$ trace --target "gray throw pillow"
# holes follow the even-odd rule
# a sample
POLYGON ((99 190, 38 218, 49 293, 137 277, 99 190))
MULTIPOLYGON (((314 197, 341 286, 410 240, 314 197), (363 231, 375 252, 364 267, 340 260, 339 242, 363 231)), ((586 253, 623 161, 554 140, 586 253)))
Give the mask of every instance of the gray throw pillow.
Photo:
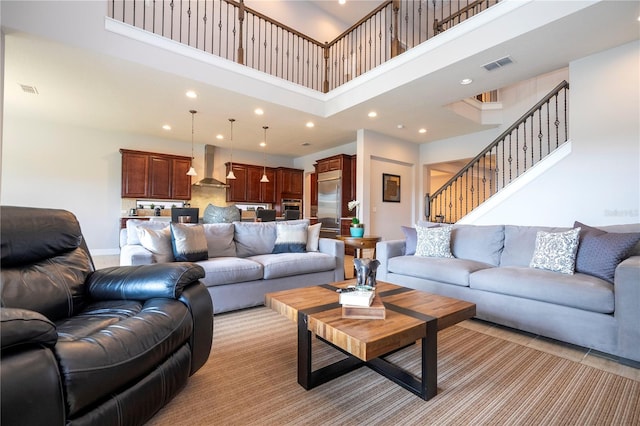
POLYGON ((640 239, 640 233, 611 233, 592 227, 586 225, 576 221, 573 226, 582 228, 580 236, 580 243, 578 249, 575 268, 576 272, 588 274, 605 280, 613 283, 614 279, 615 270, 618 264, 627 257, 635 245, 640 239))
POLYGON ((405 238, 405 255, 414 255, 416 250, 417 240, 417 232, 415 228, 405 226, 401 226, 401 229, 404 234, 405 238))
POLYGON ((203 223, 207 224, 214 223, 230 223, 241 220, 241 214, 239 209, 235 205, 222 207, 209 204, 205 209, 203 216, 203 223))
POLYGON ((214 224, 203 224, 204 232, 207 243, 209 258, 224 257, 236 257, 236 245, 234 239, 235 226, 231 223, 216 223, 214 224))
POLYGON ((574 273, 576 256, 579 240, 580 228, 576 228, 569 231, 556 233, 541 231, 537 233, 534 253, 529 266, 532 268, 542 269, 573 275, 574 273))
POLYGON ((203 225, 189 224, 171 223, 171 239, 174 257, 176 261, 194 262, 208 259, 208 248, 203 225))
POLYGON ((237 256, 243 258, 247 257, 272 253, 277 235, 276 230, 276 221, 272 222, 234 222, 235 231, 234 238, 236 245, 236 250, 237 256))

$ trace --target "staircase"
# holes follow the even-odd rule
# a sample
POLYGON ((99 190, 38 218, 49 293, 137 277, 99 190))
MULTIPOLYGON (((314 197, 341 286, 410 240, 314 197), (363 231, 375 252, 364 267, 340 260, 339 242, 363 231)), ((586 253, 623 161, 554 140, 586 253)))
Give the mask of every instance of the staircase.
POLYGON ((426 216, 429 221, 449 223, 454 223, 521 176, 569 139, 568 128, 568 98, 569 84, 564 80, 482 151, 437 191, 426 196, 426 216))

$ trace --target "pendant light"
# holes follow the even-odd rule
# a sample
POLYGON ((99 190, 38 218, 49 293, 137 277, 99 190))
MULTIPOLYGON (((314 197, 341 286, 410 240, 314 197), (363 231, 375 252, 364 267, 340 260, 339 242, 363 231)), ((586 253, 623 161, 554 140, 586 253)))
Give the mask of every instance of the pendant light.
POLYGON ((233 171, 233 124, 236 120, 232 118, 229 118, 230 126, 230 143, 231 147, 230 162, 230 166, 228 175, 226 177, 227 180, 235 180, 236 178, 233 171))
POLYGON ((194 115, 198 112, 195 110, 189 110, 192 116, 191 132, 192 152, 192 164, 186 175, 191 176, 197 176, 197 174, 194 167, 193 168, 194 152, 194 115))
MULTIPOLYGON (((260 181, 262 183, 266 183, 270 182, 266 174, 266 151, 263 151, 264 156, 263 157, 263 175, 260 181)), ((268 126, 263 126, 264 132, 264 144, 263 149, 266 149, 267 139, 266 133, 267 133, 268 126)))

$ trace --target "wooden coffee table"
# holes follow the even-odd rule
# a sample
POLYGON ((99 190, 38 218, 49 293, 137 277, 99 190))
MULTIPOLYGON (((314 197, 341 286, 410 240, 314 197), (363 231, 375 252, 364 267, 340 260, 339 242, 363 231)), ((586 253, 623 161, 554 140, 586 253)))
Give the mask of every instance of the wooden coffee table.
POLYGON ((376 291, 382 299, 386 309, 386 318, 377 320, 343 319, 336 289, 355 284, 355 279, 319 286, 294 289, 265 294, 265 305, 297 323, 298 327, 298 383, 308 390, 334 379, 363 366, 370 368, 426 400, 437 394, 437 331, 473 317, 476 310, 475 304, 378 281, 376 291), (384 356, 415 343, 421 339, 421 360, 422 376, 419 378, 386 360, 384 356), (312 372, 311 340, 313 335, 346 354, 347 358, 312 372))

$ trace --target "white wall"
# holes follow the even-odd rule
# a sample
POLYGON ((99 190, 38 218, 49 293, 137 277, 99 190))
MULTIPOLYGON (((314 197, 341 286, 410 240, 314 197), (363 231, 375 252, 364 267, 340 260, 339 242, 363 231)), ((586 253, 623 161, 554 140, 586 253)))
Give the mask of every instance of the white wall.
MULTIPOLYGON (((570 99, 570 137, 572 141, 572 154, 487 214, 474 222, 478 224, 507 224, 572 226, 575 220, 594 225, 603 225, 638 222, 640 218, 640 83, 638 77, 640 73, 639 42, 635 42, 572 62, 569 67, 570 99)), ((441 141, 423 146, 421 151, 422 161, 428 163, 454 159, 453 152, 465 157, 477 151, 477 134, 466 137, 441 141)), ((523 99, 535 84, 531 82, 511 87, 507 99, 523 99)), ((544 77, 545 81, 539 87, 556 84, 544 77)))
POLYGON ((365 226, 365 233, 380 236, 385 240, 403 238, 400 226, 405 225, 410 226, 418 219, 416 199, 419 199, 418 170, 418 145, 408 142, 365 130, 358 130, 357 185, 357 199, 361 201, 361 219, 365 226), (399 203, 382 201, 382 173, 399 175, 401 179, 401 199, 399 203))

